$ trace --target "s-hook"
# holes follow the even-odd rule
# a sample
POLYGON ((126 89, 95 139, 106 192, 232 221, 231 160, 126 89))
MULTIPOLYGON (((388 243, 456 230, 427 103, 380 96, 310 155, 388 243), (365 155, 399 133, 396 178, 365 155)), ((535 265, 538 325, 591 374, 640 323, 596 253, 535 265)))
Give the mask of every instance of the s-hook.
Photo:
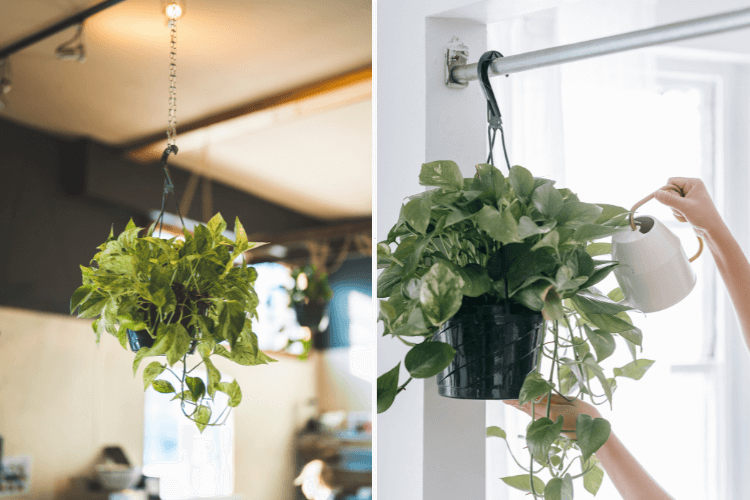
POLYGON ((165 179, 162 201, 161 211, 159 216, 156 221, 159 225, 159 234, 161 234, 163 223, 163 219, 166 206, 166 201, 170 193, 172 193, 175 203, 176 209, 184 230, 185 224, 181 214, 178 201, 176 195, 174 195, 174 185, 168 170, 168 158, 170 154, 177 154, 179 148, 175 145, 170 143, 163 152, 161 159, 161 164, 165 179))
POLYGON ((496 51, 486 51, 480 58, 477 65, 478 79, 487 100, 487 115, 488 127, 489 153, 487 163, 494 165, 493 150, 497 130, 500 130, 503 150, 508 170, 511 170, 504 138, 504 133, 502 125, 501 113, 489 80, 488 70, 492 61, 503 56, 502 54, 496 51))

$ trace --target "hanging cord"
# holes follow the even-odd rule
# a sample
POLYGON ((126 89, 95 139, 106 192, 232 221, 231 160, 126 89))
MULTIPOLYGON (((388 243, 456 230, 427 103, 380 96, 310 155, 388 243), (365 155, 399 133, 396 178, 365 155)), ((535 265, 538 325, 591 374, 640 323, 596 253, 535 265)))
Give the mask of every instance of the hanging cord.
POLYGON ((167 199, 170 193, 173 194, 176 209, 181 222, 183 233, 186 231, 184 220, 181 214, 179 203, 174 192, 174 185, 171 179, 168 168, 168 158, 170 154, 177 154, 176 137, 177 133, 176 124, 176 108, 177 104, 176 93, 176 19, 170 19, 169 26, 171 31, 170 54, 169 101, 167 137, 167 146, 162 155, 161 160, 162 169, 165 177, 161 210, 160 214, 156 221, 159 225, 159 237, 161 237, 163 222, 167 199))
POLYGON ((177 41, 176 24, 176 19, 170 19, 169 26, 171 31, 170 54, 169 101, 168 124, 167 132, 168 146, 175 146, 177 131, 176 107, 177 105, 176 80, 176 66, 177 62, 176 55, 176 45, 177 41))
MULTIPOLYGON (((501 135, 501 139, 506 165, 509 171, 511 169, 504 137, 504 131, 502 125, 501 113, 489 80, 488 70, 490 65, 493 60, 504 56, 496 51, 487 51, 481 56, 477 65, 478 78, 485 96, 487 103, 488 136, 489 146, 489 150, 487 162, 494 166, 494 160, 493 153, 497 130, 500 130, 501 135)), ((509 286, 507 276, 507 262, 505 245, 501 244, 500 249, 505 296, 504 294, 504 306, 506 315, 510 314, 509 286)))
POLYGON ((493 153, 497 130, 501 132, 501 140, 506 163, 508 170, 510 170, 510 163, 508 157, 504 136, 501 114, 493 91, 490 83, 488 73, 489 67, 493 60, 504 56, 496 51, 487 51, 481 56, 477 65, 478 78, 487 101, 487 111, 489 152, 487 162, 494 166, 494 160, 493 153))

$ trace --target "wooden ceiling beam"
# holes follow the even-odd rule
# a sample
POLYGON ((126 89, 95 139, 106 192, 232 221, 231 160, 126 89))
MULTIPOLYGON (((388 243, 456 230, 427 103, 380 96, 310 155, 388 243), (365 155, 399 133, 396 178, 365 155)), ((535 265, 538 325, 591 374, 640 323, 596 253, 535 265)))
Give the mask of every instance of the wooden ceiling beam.
MULTIPOLYGON (((185 135, 197 131, 259 113, 269 111, 289 105, 298 105, 315 98, 336 92, 342 92, 341 106, 367 98, 371 98, 372 72, 372 63, 364 66, 327 78, 298 87, 215 114, 184 124, 180 124, 178 129, 179 135, 185 135), (355 95, 348 95, 344 91, 351 88, 359 88, 369 84, 369 90, 355 92, 355 95)), ((122 152, 139 161, 152 161, 159 158, 166 140, 164 132, 159 132, 137 140, 118 146, 122 152)))

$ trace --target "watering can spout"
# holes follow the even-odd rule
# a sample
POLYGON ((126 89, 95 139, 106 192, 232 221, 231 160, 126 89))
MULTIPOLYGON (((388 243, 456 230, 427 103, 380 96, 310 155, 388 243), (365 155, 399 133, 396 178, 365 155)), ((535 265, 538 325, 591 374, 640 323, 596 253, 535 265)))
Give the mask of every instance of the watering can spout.
MULTIPOLYGON (((654 312, 666 309, 676 304, 689 295, 696 283, 696 276, 690 264, 694 260, 702 253, 703 243, 699 237, 700 247, 696 255, 688 259, 677 236, 656 218, 649 216, 641 216, 634 219, 633 213, 642 205, 654 197, 653 193, 635 205, 631 211, 630 219, 631 231, 625 231, 612 236, 612 258, 622 264, 614 273, 628 305, 643 312, 654 312)), ((682 190, 676 186, 669 185, 661 189, 673 189, 683 196, 682 190)))

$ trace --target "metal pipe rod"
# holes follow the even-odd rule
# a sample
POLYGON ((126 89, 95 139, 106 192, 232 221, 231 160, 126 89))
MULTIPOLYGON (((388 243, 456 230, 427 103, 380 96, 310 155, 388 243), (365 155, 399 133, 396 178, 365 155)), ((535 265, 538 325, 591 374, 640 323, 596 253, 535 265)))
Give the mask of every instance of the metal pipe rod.
POLYGON ((105 0, 100 3, 60 21, 55 23, 50 26, 10 44, 4 48, 0 48, 0 60, 6 59, 7 57, 36 43, 42 40, 60 32, 69 27, 80 24, 88 18, 110 7, 126 0, 105 0))
MULTIPOLYGON (((489 70, 491 76, 497 76, 596 57, 651 46, 735 30, 750 27, 750 8, 636 31, 592 40, 495 59, 490 65, 489 70)), ((453 67, 451 74, 455 82, 464 83, 477 79, 477 63, 453 67)))

